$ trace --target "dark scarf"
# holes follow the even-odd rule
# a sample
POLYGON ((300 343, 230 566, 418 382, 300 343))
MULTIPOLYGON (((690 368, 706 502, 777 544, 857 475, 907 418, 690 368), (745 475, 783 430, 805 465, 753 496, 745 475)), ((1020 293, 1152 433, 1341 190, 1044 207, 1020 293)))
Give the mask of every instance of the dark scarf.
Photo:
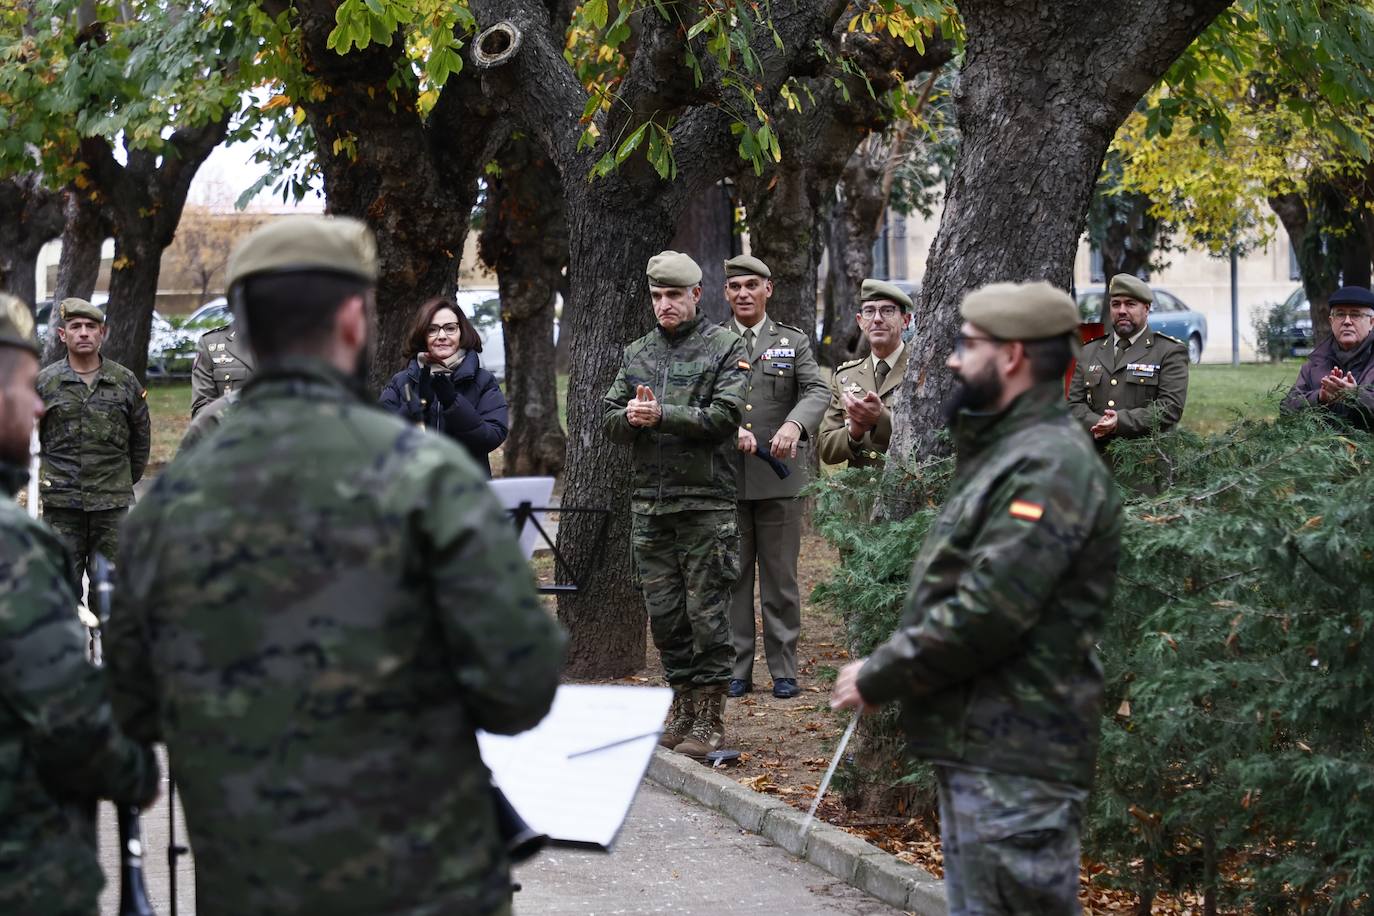
POLYGON ((1360 344, 1350 350, 1342 350, 1333 338, 1332 356, 1334 364, 1342 370, 1359 378, 1363 370, 1368 363, 1374 343, 1374 332, 1370 332, 1360 344))

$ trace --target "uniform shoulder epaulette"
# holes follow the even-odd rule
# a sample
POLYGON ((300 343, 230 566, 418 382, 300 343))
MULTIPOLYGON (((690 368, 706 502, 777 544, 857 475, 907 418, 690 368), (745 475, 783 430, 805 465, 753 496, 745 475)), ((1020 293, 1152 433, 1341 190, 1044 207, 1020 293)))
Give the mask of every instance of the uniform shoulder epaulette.
POLYGON ((855 359, 837 364, 835 371, 851 368, 864 362, 868 357, 860 357, 855 359))
POLYGON ((1170 335, 1159 332, 1155 332, 1154 336, 1166 339, 1182 346, 1186 346, 1183 341, 1170 335))
POLYGON ((810 340, 809 336, 805 330, 797 326, 786 324, 782 322, 773 322, 773 324, 780 328, 784 328, 790 331, 793 331, 810 340))
POLYGON ((227 323, 212 327, 203 332, 202 336, 223 331, 229 330, 233 327, 231 323, 227 323))
POLYGON ((1082 345, 1085 345, 1097 342, 1105 339, 1108 335, 1105 333, 1097 336, 1089 339, 1085 341, 1082 341, 1082 345))

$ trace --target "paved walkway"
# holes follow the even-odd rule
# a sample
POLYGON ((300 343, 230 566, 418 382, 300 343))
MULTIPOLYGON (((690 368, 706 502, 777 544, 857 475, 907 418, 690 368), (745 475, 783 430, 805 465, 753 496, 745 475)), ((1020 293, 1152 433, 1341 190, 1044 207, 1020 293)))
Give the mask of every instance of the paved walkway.
MULTIPOLYGON (((523 889, 515 895, 515 916, 614 916, 620 914, 672 914, 676 916, 724 916, 728 914, 771 914, 791 916, 898 916, 899 912, 807 863, 802 862, 760 837, 744 832, 732 821, 646 780, 611 854, 552 846, 515 872, 523 889)), ((166 862, 167 811, 165 794, 143 820, 148 888, 159 916, 170 916, 166 862)), ((113 809, 103 805, 101 828, 101 857, 108 881, 100 912, 109 916, 117 914, 118 880, 113 809)), ((191 862, 184 856, 178 872, 178 916, 194 914, 191 862)), ((178 824, 178 837, 185 838, 184 825, 178 824)))

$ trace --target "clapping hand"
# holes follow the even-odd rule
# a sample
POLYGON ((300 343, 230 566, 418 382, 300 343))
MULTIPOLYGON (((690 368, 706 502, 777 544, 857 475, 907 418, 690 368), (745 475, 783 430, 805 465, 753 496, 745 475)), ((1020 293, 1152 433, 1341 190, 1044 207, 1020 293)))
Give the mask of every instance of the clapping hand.
POLYGON ((645 385, 636 385, 636 396, 628 402, 625 409, 627 421, 633 426, 645 428, 657 426, 662 416, 662 408, 651 389, 645 385))
POLYGON ((1345 371, 1338 367, 1333 367, 1332 371, 1326 376, 1321 379, 1318 397, 1319 401, 1324 404, 1343 399, 1355 390, 1358 386, 1354 375, 1345 371))
POLYGON ((876 392, 868 391, 860 399, 847 392, 843 392, 843 401, 850 437, 856 440, 861 439, 863 435, 876 426, 884 408, 880 397, 876 392))
POLYGON ((1114 433, 1118 424, 1118 416, 1116 411, 1112 409, 1107 409, 1102 415, 1098 422, 1091 428, 1091 432, 1095 439, 1101 439, 1114 433))

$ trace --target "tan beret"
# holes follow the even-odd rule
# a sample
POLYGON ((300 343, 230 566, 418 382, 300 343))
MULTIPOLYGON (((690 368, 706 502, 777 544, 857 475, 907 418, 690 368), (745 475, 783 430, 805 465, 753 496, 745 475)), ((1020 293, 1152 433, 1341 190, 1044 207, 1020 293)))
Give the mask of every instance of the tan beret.
POLYGON ((724 261, 725 277, 730 278, 744 276, 756 276, 767 279, 771 277, 771 270, 761 259, 748 255, 741 255, 724 261))
POLYGON ((294 216, 277 219, 252 233, 239 244, 229 259, 226 281, 229 286, 251 275, 313 271, 334 272, 354 276, 369 283, 377 281, 379 269, 375 239, 366 224, 354 218, 337 216, 294 216))
POLYGON ((105 324, 106 318, 104 312, 87 300, 74 297, 61 300, 59 307, 59 320, 64 323, 75 318, 85 318, 101 324, 105 324))
POLYGON ((1127 273, 1120 273, 1112 277, 1109 288, 1109 296, 1125 296, 1150 305, 1154 297, 1151 289, 1146 283, 1135 276, 1127 273))
POLYGON ((962 318, 1001 340, 1038 340, 1072 333, 1074 342, 1078 342, 1079 312, 1073 300, 1066 292, 1043 280, 1024 283, 1000 282, 981 287, 965 295, 960 307, 962 318))
POLYGON ((650 258, 646 270, 649 286, 688 288, 696 286, 701 282, 702 274, 700 266, 688 255, 670 250, 666 250, 650 258))
POLYGON ((860 302, 865 302, 873 300, 889 300, 899 305, 904 312, 912 310, 913 304, 911 298, 898 287, 888 282, 873 278, 867 278, 862 281, 860 302))
POLYGON ((35 322, 29 306, 18 298, 8 294, 0 293, 0 346, 11 346, 26 349, 38 357, 40 353, 35 337, 35 322))

